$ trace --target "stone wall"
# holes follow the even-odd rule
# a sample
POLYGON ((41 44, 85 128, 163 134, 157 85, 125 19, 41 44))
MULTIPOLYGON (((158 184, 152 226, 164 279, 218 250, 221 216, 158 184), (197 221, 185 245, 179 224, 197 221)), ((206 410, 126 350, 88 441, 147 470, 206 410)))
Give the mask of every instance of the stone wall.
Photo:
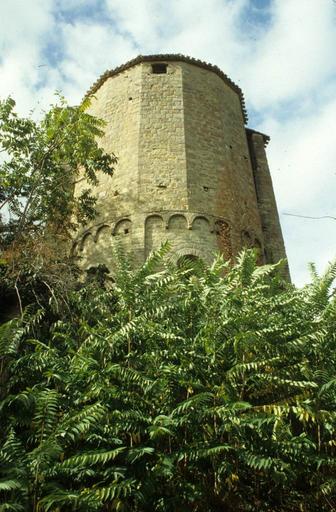
POLYGON ((172 63, 167 66, 167 73, 159 74, 152 73, 151 63, 145 63, 141 64, 142 77, 139 146, 139 187, 138 208, 147 212, 170 210, 188 210, 188 198, 185 145, 183 93, 182 86, 182 70, 179 64, 172 63))
MULTIPOLYGON (((265 260, 270 263, 274 263, 285 257, 286 259, 286 254, 276 202, 265 149, 266 140, 264 135, 252 130, 247 130, 247 134, 255 183, 258 204, 262 225, 264 244, 265 260)), ((289 279, 289 269, 287 265, 285 272, 289 279)))
POLYGON ((103 262, 113 271, 113 251, 116 246, 132 254, 135 264, 141 264, 152 251, 168 240, 172 247, 172 257, 176 259, 182 255, 196 255, 210 263, 218 250, 228 259, 232 259, 243 246, 259 247, 261 262, 272 252, 272 258, 284 256, 282 236, 273 218, 271 228, 267 226, 268 218, 277 216, 274 194, 266 207, 268 189, 273 191, 268 168, 257 142, 248 144, 244 123, 241 93, 218 73, 197 65, 193 62, 168 60, 163 67, 164 72, 153 72, 156 61, 146 59, 109 75, 95 91, 90 112, 106 121, 105 136, 101 142, 105 149, 116 154, 118 161, 113 178, 104 177, 96 190, 99 214, 94 225, 88 226, 79 234, 75 250, 81 257, 81 264, 86 268, 103 262), (258 172, 253 162, 259 159, 258 172))
POLYGON ((189 208, 225 219, 232 227, 231 234, 233 249, 235 253, 241 248, 241 232, 247 230, 262 242, 262 232, 248 148, 240 99, 237 93, 217 75, 191 65, 183 64, 185 128, 189 203, 189 208))

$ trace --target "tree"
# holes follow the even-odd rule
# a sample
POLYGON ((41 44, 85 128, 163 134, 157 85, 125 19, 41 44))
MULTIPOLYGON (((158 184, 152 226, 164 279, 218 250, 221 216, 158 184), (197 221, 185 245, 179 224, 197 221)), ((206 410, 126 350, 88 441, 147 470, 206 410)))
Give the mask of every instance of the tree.
POLYGON ((116 157, 106 153, 99 145, 99 139, 103 134, 104 122, 88 114, 89 100, 84 101, 79 107, 69 107, 62 96, 58 96, 58 101, 45 113, 40 121, 36 121, 31 117, 20 117, 15 111, 15 101, 11 98, 0 102, 0 150, 3 154, 3 160, 0 166, 0 240, 2 278, 8 283, 3 293, 9 294, 10 289, 15 289, 20 299, 19 288, 25 288, 24 283, 29 281, 31 290, 36 292, 41 288, 50 287, 49 294, 56 288, 66 287, 66 283, 72 280, 69 271, 71 267, 68 255, 68 242, 73 230, 95 216, 95 199, 92 193, 92 187, 97 184, 100 174, 112 175, 116 157), (74 187, 77 181, 84 179, 88 185, 80 194, 74 195, 74 187))
POLYGON ((0 484, 2 510, 57 511, 96 511, 100 510, 159 511, 333 511, 336 505, 335 454, 336 398, 335 360, 336 336, 336 302, 332 286, 336 273, 336 265, 331 265, 324 276, 318 277, 313 268, 313 283, 300 291, 280 281, 276 265, 257 267, 253 251, 244 252, 233 269, 219 259, 208 269, 189 262, 177 269, 163 258, 168 248, 164 247, 138 270, 133 272, 123 258, 117 259, 116 283, 111 287, 91 281, 71 294, 69 309, 59 312, 31 307, 22 319, 1 325, 0 355, 7 360, 7 377, 0 404, 2 474, 0 484))

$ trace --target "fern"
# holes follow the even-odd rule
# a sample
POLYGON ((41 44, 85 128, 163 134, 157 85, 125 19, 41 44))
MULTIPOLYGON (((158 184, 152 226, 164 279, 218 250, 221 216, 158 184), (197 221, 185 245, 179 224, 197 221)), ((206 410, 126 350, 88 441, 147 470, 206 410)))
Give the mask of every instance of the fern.
POLYGON ((80 455, 74 456, 65 460, 62 464, 65 467, 72 467, 89 466, 99 464, 104 465, 113 460, 125 450, 125 447, 119 447, 109 451, 101 451, 101 452, 97 450, 91 453, 87 452, 80 455))

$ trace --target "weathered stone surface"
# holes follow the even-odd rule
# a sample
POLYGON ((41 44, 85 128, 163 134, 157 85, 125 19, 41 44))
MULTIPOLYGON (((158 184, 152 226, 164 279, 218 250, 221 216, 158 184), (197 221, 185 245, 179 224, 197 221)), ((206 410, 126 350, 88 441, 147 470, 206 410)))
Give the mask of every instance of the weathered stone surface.
POLYGON ((96 190, 99 214, 95 224, 78 233, 77 250, 84 268, 104 262, 113 272, 113 247, 119 246, 133 255, 135 264, 139 264, 166 240, 171 241, 173 257, 177 259, 182 255, 195 255, 210 263, 218 250, 231 260, 243 246, 258 247, 260 251, 260 261, 274 261, 285 256, 285 252, 273 190, 264 147, 266 136, 245 128, 241 91, 219 69, 185 57, 169 55, 164 58, 140 57, 116 71, 106 73, 95 87, 91 113, 106 120, 107 124, 102 145, 119 157, 113 178, 104 177, 96 190), (153 73, 152 63, 167 64, 165 73, 153 73))

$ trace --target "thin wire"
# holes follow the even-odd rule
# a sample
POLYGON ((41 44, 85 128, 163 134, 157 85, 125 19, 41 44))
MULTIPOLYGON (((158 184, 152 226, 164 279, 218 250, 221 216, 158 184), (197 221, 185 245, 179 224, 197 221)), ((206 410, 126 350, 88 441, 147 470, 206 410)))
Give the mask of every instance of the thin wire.
POLYGON ((283 215, 296 217, 310 219, 316 220, 325 219, 329 219, 336 220, 336 217, 330 216, 310 216, 295 214, 287 213, 283 213, 283 215))

